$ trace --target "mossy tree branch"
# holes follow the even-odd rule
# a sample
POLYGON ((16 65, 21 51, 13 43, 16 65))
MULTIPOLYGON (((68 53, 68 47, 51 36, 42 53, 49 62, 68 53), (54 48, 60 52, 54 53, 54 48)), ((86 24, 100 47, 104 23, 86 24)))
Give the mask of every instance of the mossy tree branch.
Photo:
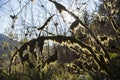
MULTIPOLYGON (((110 57, 107 51, 101 43, 96 37, 92 31, 80 20, 78 16, 77 16, 73 13, 68 10, 62 5, 54 1, 50 0, 48 1, 50 1, 55 4, 55 5, 58 10, 59 12, 59 10, 63 10, 67 12, 73 17, 74 17, 76 21, 77 21, 84 27, 88 30, 91 35, 95 40, 97 43, 102 49, 105 54, 105 56, 110 62, 110 57)), ((60 13, 61 13, 61 12, 60 11, 60 13)))
POLYGON ((108 73, 109 73, 108 67, 107 67, 106 63, 101 62, 97 57, 95 53, 92 48, 88 45, 79 40, 75 39, 76 38, 69 36, 64 36, 60 35, 56 36, 40 36, 36 39, 33 39, 28 42, 24 43, 13 55, 11 59, 11 63, 10 67, 12 64, 13 58, 14 58, 16 54, 17 56, 17 52, 20 56, 22 62, 22 56, 25 49, 26 51, 28 45, 31 49, 32 46, 29 45, 34 44, 34 46, 37 41, 38 43, 39 46, 38 46, 40 49, 41 52, 43 49, 42 50, 41 47, 43 48, 44 44, 44 41, 47 40, 51 40, 56 42, 60 44, 63 43, 67 44, 67 46, 71 45, 72 43, 72 45, 77 44, 81 47, 79 48, 84 48, 88 50, 92 55, 93 57, 100 67, 108 73))

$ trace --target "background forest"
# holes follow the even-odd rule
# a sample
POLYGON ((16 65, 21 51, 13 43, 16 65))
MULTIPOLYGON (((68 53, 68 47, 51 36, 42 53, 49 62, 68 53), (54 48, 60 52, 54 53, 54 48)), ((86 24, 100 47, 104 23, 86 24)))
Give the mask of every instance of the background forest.
POLYGON ((7 0, 0 0, 0 28, 5 31, 1 31, 0 38, 0 80, 120 80, 120 0, 7 0), (7 35, 8 37, 4 36, 7 35), (5 37, 5 39, 2 38, 5 37))

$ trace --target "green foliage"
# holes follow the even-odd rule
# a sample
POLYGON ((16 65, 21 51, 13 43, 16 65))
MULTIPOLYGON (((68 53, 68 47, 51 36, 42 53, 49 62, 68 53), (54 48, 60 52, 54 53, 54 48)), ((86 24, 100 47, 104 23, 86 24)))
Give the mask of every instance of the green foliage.
POLYGON ((52 80, 92 80, 91 76, 86 72, 87 73, 79 74, 73 74, 67 71, 67 70, 60 66, 51 66, 53 67, 49 66, 49 68, 44 69, 43 74, 44 75, 42 79, 49 80, 49 79, 52 80))
POLYGON ((118 56, 118 54, 114 53, 110 53, 110 58, 112 59, 118 56))

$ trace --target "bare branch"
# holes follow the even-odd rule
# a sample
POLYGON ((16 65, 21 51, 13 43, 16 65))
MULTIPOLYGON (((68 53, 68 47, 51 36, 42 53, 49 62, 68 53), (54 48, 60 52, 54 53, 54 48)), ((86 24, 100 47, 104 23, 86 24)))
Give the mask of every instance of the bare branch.
POLYGON ((45 27, 47 24, 48 26, 48 24, 53 17, 55 15, 53 15, 49 17, 43 25, 44 26, 42 26, 39 28, 37 29, 40 30, 42 31, 45 27))
POLYGON ((0 7, 1 9, 3 5, 5 5, 11 1, 9 0, 0 5, 0 7))
POLYGON ((61 14, 62 10, 66 10, 64 11, 68 10, 62 5, 54 1, 50 0, 48 0, 54 3, 57 9, 61 14))

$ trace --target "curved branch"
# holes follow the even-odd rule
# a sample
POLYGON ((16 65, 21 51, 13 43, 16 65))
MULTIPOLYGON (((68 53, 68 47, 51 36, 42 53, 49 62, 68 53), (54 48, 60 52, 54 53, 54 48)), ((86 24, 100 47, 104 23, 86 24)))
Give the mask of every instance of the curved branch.
MULTIPOLYGON (((62 7, 58 7, 63 10, 69 13, 69 14, 75 18, 75 20, 77 20, 82 26, 85 27, 89 32, 91 35, 95 40, 99 46, 102 48, 103 52, 105 53, 105 57, 110 61, 110 57, 106 49, 104 48, 104 46, 101 44, 101 42, 97 39, 93 33, 79 18, 78 16, 76 16, 76 15, 68 10, 64 6, 54 1, 48 0, 54 3, 55 5, 58 5, 58 4, 61 5, 62 7)), ((59 12, 59 9, 57 8, 59 12)), ((57 6, 56 6, 57 7, 57 6)))
MULTIPOLYGON (((10 68, 11 70, 12 61, 16 54, 19 53, 19 55, 23 56, 21 55, 23 55, 23 51, 27 49, 27 45, 28 47, 29 45, 34 43, 34 46, 36 42, 38 42, 38 46, 42 52, 41 46, 43 49, 44 41, 47 40, 51 40, 56 42, 60 44, 63 43, 67 44, 65 43, 67 43, 68 47, 70 44, 75 45, 73 44, 78 44, 81 48, 85 48, 86 49, 91 53, 93 57, 100 67, 104 70, 109 74, 109 70, 107 65, 103 62, 100 61, 97 57, 95 53, 92 48, 88 45, 84 43, 79 40, 75 39, 76 38, 69 36, 65 36, 60 35, 56 36, 40 36, 36 39, 33 39, 28 42, 24 43, 20 48, 20 49, 17 50, 14 54, 11 59, 10 68)), ((32 47, 31 45, 30 47, 32 47)))

